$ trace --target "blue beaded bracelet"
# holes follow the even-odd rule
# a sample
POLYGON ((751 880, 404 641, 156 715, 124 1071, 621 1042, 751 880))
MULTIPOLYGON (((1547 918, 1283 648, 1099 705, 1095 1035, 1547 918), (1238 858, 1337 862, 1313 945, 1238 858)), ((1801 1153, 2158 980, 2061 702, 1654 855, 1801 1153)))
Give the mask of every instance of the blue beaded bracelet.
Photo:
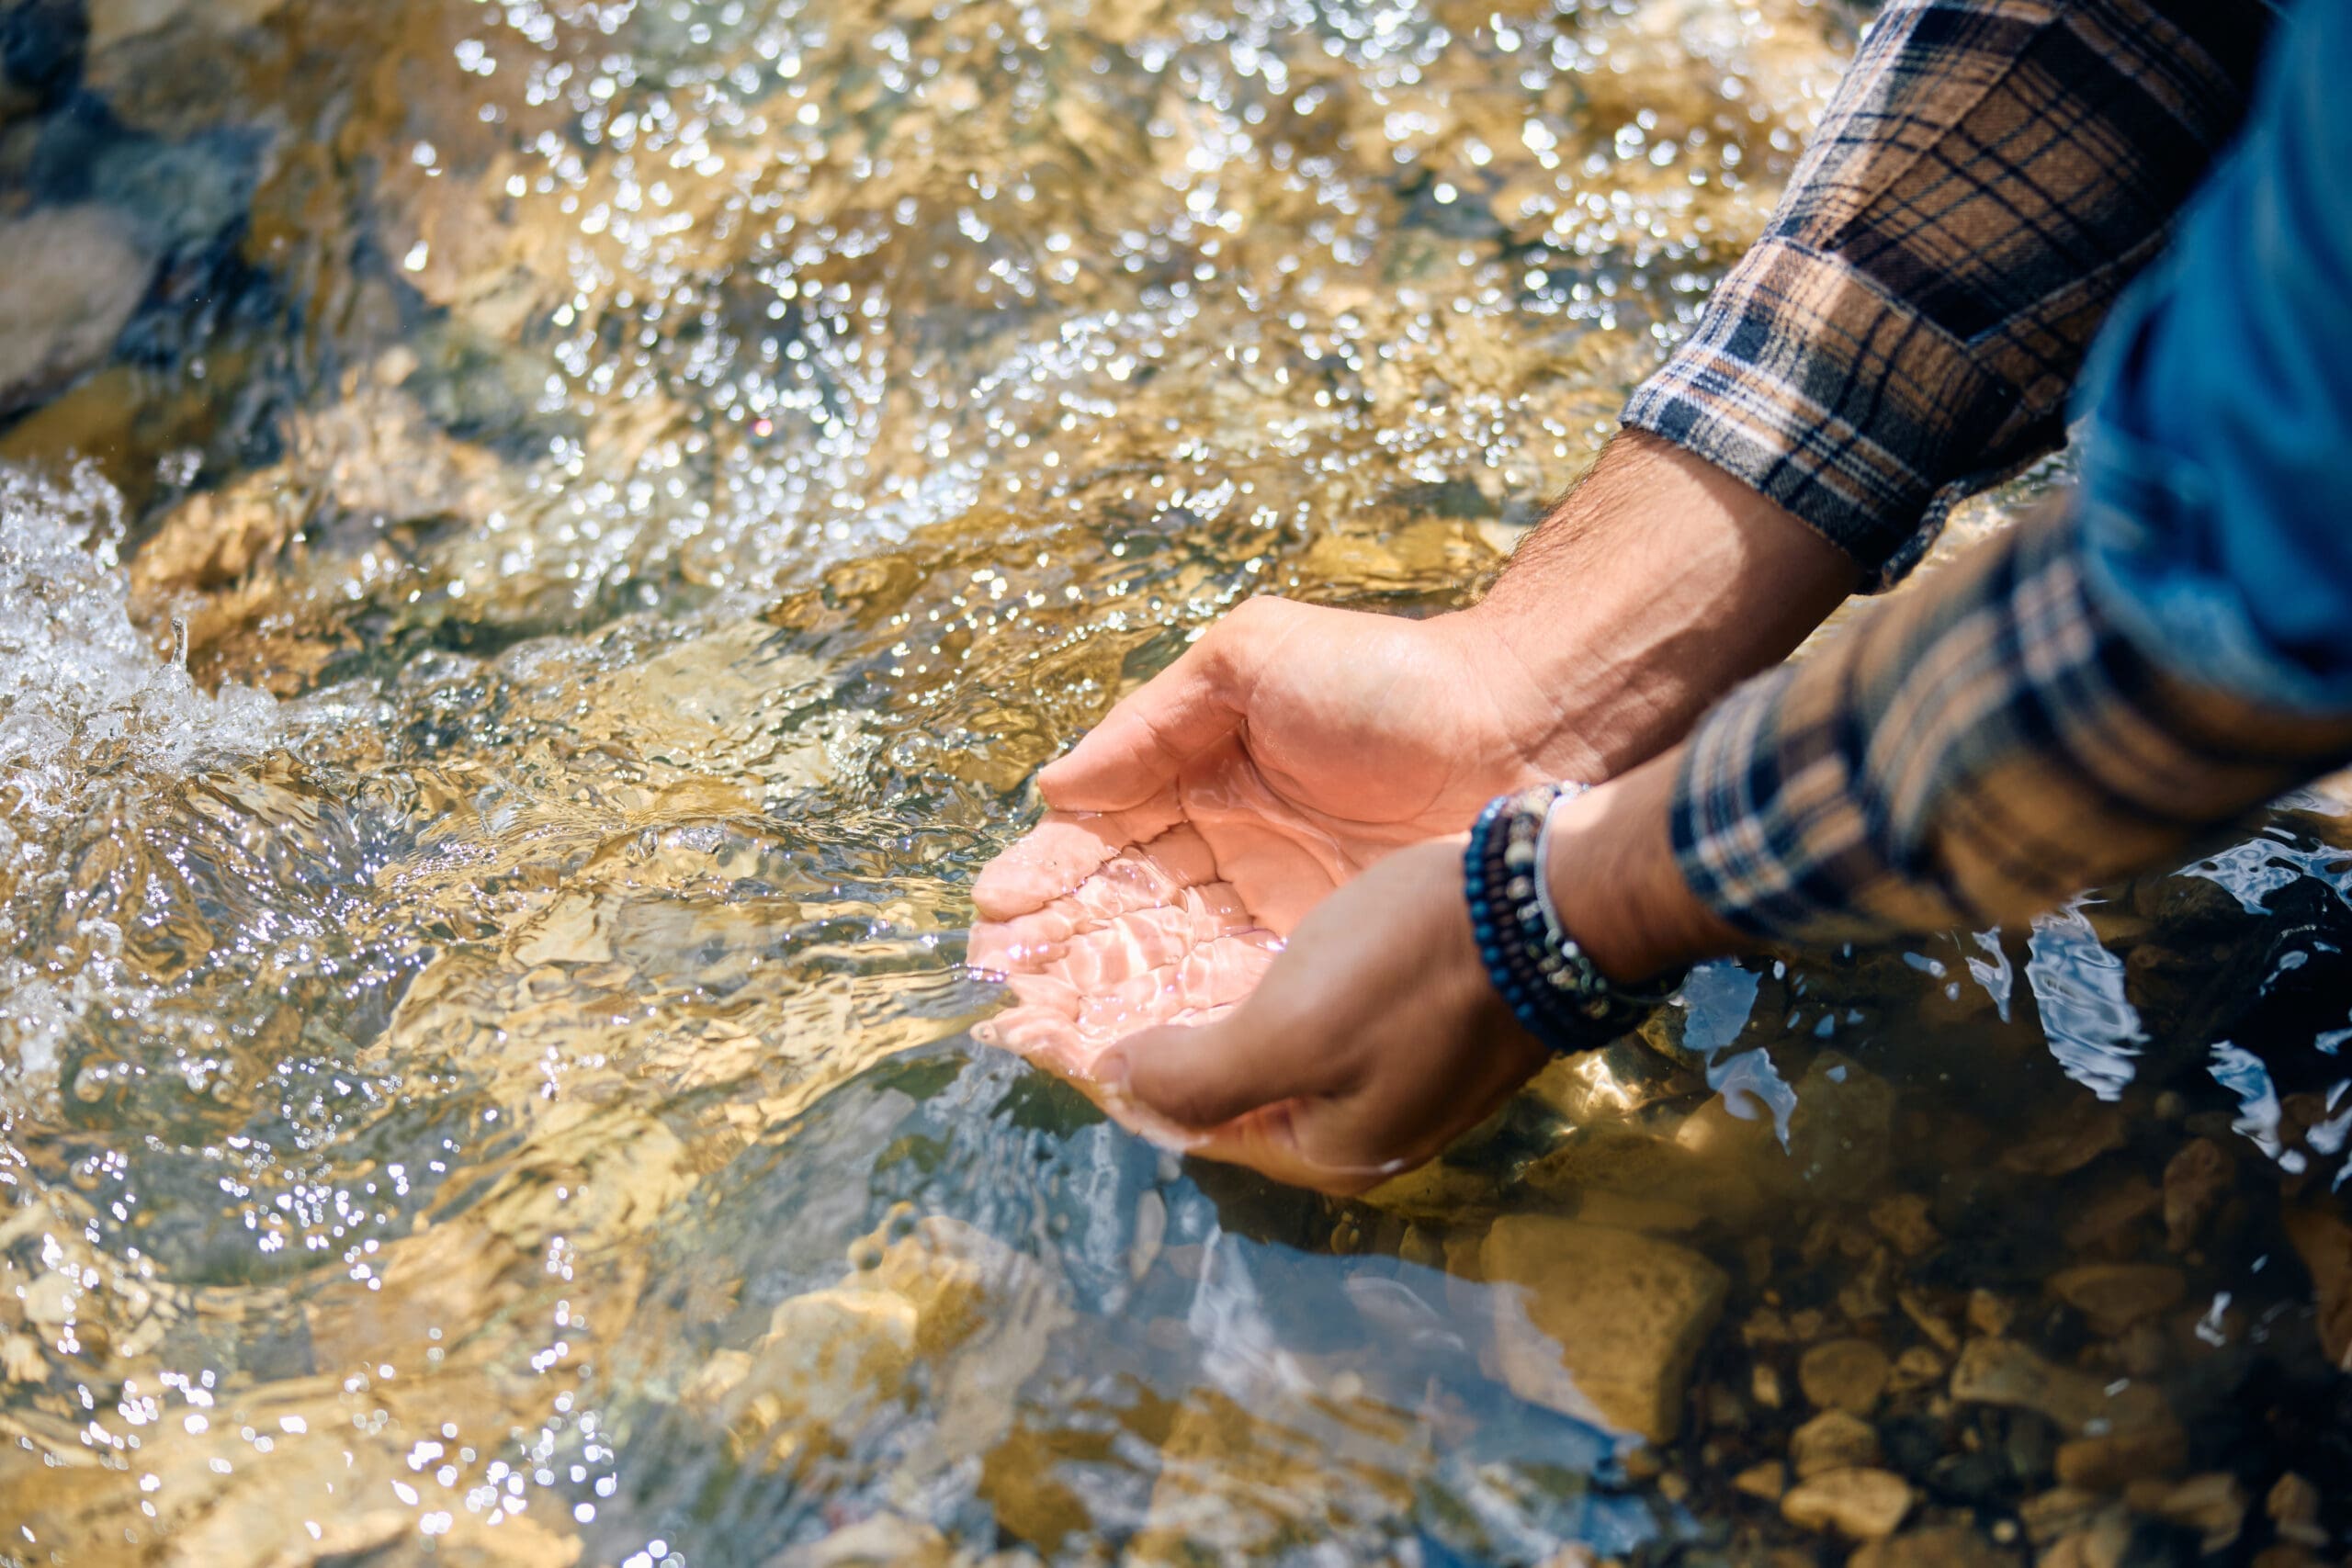
POLYGON ((1612 985, 1561 926, 1545 891, 1540 848, 1553 805, 1582 791, 1581 784, 1544 784, 1498 796, 1480 813, 1464 852, 1464 886, 1474 935, 1488 976, 1522 1027, 1555 1054, 1597 1048, 1630 1031, 1669 998, 1681 978, 1679 974, 1637 990, 1612 985))

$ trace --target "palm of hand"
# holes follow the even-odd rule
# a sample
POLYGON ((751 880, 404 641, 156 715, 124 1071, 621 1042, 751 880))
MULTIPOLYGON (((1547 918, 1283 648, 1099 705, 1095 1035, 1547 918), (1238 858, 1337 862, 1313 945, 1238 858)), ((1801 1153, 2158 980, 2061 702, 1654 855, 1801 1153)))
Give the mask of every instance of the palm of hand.
POLYGON ((1306 912, 1382 855, 1408 843, 1461 829, 1491 795, 1540 773, 1512 741, 1532 728, 1464 677, 1472 660, 1439 625, 1260 600, 1114 713, 1041 783, 1057 809, 986 869, 974 890, 982 920, 974 930, 968 961, 1005 975, 1017 1004, 986 1028, 993 1039, 1085 1084, 1105 1051, 1125 1036, 1159 1024, 1207 1022, 1248 996, 1306 912))

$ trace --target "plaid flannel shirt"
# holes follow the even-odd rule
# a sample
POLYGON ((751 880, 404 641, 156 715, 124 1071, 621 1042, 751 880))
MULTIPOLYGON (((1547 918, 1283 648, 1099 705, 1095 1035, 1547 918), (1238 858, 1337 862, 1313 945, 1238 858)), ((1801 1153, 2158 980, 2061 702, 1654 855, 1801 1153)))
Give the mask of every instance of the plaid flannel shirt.
MULTIPOLYGON (((2178 242, 2122 307, 2085 376, 2086 448, 2080 488, 1868 615, 1812 658, 1743 686, 1706 717, 1687 745, 1671 814, 1676 854, 1693 892, 1731 923, 1764 938, 1818 944, 2020 919, 2120 873, 2174 858, 2290 786, 2352 760, 2352 550, 2342 498, 2352 479, 2352 197, 2340 183, 2352 133, 2339 83, 2352 62, 2352 0, 2301 0, 2274 53, 2246 142, 2183 217, 2178 242)), ((1956 261, 1956 279, 1919 279, 1896 299, 1824 321, 1779 316, 1772 331, 1819 335, 1816 367, 1792 336, 1770 355, 1740 361, 1738 414, 1792 406, 1771 389, 1825 383, 1850 402, 1857 380, 1872 381, 1886 440, 1864 441, 1834 420, 1824 435, 1786 442, 1770 470, 1813 494, 1879 471, 1842 461, 1857 444, 1883 456, 1909 440, 1913 413, 1942 406, 1914 384, 1900 354, 1858 363, 1845 346, 1857 339, 1909 341, 1928 297, 1967 285, 1975 266, 1956 261)), ((1978 237, 1998 254, 2002 220, 2049 233, 2001 199, 1978 237)), ((1736 321, 1780 309, 1747 288, 1724 308, 1736 321)), ((1848 156, 1857 114, 1841 91, 1836 157, 1848 156)), ((2112 101, 2112 72, 2074 76, 2095 101, 2112 101)), ((1687 386, 1706 386, 1719 350, 1703 344, 1687 386)), ((1875 100, 1889 63, 1879 58, 1859 92, 1875 100)), ((1720 431, 1738 416, 1714 410, 1692 428, 1720 431)), ((2010 164, 1994 158, 1981 185, 2007 181, 2010 164)), ((1788 205, 1803 212, 1826 199, 1799 189, 1788 205)))
POLYGON ((1982 545, 1919 591, 1880 606, 1818 657, 1772 671, 1732 694, 1697 729, 1687 747, 1671 826, 1679 865, 1695 894, 1731 923, 1759 937, 1815 946, 1954 928, 1978 929, 2040 912, 2121 872, 2161 861, 2289 788, 2352 758, 2352 716, 2267 707, 2161 666, 2115 623, 2086 581, 2078 513, 2070 501, 1982 545))
POLYGON ((2125 283, 2163 246, 2167 221, 2243 118, 2267 15, 2256 0, 1894 0, 1873 23, 1761 239, 1718 286, 1691 336, 1629 400, 1623 422, 1672 441, 1744 480, 1826 535, 1887 584, 1924 555, 1951 504, 2062 444, 2066 398, 2089 342, 2125 283))

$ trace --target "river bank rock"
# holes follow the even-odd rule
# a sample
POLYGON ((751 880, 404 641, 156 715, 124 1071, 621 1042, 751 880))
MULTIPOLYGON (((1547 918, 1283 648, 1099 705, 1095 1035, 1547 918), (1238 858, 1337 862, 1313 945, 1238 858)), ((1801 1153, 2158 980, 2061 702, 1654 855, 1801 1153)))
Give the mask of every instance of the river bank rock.
POLYGON ((1723 1271, 1700 1254, 1677 1244, 1624 1231, 1543 1216, 1513 1215, 1496 1222, 1480 1249, 1481 1271, 1494 1289, 1497 1372, 1522 1398, 1658 1442, 1668 1440, 1679 1427, 1686 1382, 1701 1345, 1720 1316, 1729 1282, 1723 1271))

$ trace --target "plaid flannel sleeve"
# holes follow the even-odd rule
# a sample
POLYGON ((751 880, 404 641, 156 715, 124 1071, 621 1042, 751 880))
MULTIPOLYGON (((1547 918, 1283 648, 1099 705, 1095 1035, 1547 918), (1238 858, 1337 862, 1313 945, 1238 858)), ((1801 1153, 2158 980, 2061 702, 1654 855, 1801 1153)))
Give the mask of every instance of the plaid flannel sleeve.
POLYGON ((1883 587, 1925 554, 1951 503, 2062 444, 2066 395, 2089 341, 2123 285, 2162 245, 2167 222, 2243 117, 2268 15, 2262 5, 2227 0, 1894 0, 1872 26, 1761 239, 1718 287, 1688 341, 1630 399, 1622 420, 1686 447, 1792 511, 1858 559, 1883 587))
POLYGON ((2283 791, 2352 760, 2352 713, 2265 707, 2240 692, 2195 682, 2152 657, 2116 624, 2086 575, 2079 521, 2071 502, 1988 540, 1917 592, 1883 604, 1813 659, 1770 672, 1735 692, 1695 731, 1686 750, 1670 825, 1679 866, 1697 897, 1735 926, 1766 940, 1814 946, 2018 919, 2130 870, 2165 860, 2283 791))

